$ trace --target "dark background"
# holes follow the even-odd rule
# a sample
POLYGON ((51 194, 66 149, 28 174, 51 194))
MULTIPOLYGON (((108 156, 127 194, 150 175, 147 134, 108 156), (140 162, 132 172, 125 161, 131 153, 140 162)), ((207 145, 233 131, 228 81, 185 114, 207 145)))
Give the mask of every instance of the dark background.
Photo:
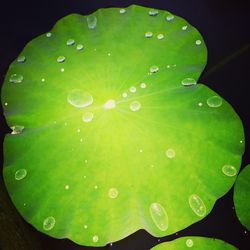
MULTIPOLYGON (((207 85, 217 92, 232 105, 241 118, 245 128, 246 144, 246 151, 243 157, 242 167, 250 162, 250 100, 250 93, 249 89, 250 81, 250 5, 249 1, 203 0, 159 0, 145 1, 93 0, 73 0, 29 1, 1 1, 0 6, 0 84, 2 84, 9 65, 18 55, 26 44, 35 37, 50 30, 57 20, 71 13, 89 14, 99 8, 104 7, 125 7, 131 4, 138 4, 150 7, 168 10, 174 14, 183 17, 201 32, 208 48, 208 63, 199 81, 207 85)), ((228 194, 217 201, 211 213, 203 220, 176 234, 159 239, 153 237, 143 230, 141 230, 126 238, 103 248, 81 247, 68 240, 59 240, 48 237, 38 232, 17 215, 15 209, 8 200, 1 175, 0 180, 0 200, 4 200, 5 211, 0 211, 0 215, 4 214, 13 224, 17 231, 20 239, 13 238, 13 240, 24 240, 27 245, 29 241, 35 243, 35 247, 22 249, 63 250, 112 249, 117 250, 147 250, 160 242, 168 241, 181 236, 195 235, 219 238, 228 242, 241 249, 250 249, 250 234, 237 220, 233 206, 233 189, 228 194)), ((6 125, 1 109, 0 130, 1 146, 5 134, 9 131, 6 125)), ((0 232, 6 229, 0 224, 0 232)), ((2 249, 5 250, 15 250, 14 246, 13 249, 2 249)), ((0 165, 2 166, 2 156, 0 165)))

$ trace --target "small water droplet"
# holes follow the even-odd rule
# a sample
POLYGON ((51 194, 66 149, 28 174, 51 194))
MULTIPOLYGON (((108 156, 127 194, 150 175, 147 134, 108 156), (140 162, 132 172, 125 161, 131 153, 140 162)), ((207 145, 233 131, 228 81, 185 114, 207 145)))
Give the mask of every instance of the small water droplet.
POLYGON ((166 231, 168 228, 168 216, 165 210, 162 206, 161 204, 157 203, 152 203, 149 208, 151 217, 156 226, 162 231, 166 231))
POLYGON ((63 68, 61 68, 60 71, 63 72, 66 70, 63 68))
POLYGON ((103 108, 107 110, 112 109, 114 109, 116 106, 116 101, 111 99, 107 101, 103 106, 103 108))
POLYGON ((187 27, 187 25, 183 26, 182 25, 182 30, 187 30, 188 25, 187 27))
POLYGON ((109 56, 111 56, 111 53, 106 54, 109 56))
POLYGON ((133 86, 129 88, 129 90, 131 93, 135 93, 137 91, 136 87, 133 86))
POLYGON ((144 151, 141 149, 138 151, 141 153, 144 151))
POLYGON ((41 81, 44 82, 45 82, 45 78, 42 78, 41 81))
POLYGON ((222 172, 227 176, 232 177, 236 175, 237 173, 237 171, 235 167, 231 165, 224 165, 222 168, 222 172))
POLYGON ((222 99, 218 96, 211 96, 213 97, 209 97, 207 100, 207 104, 209 107, 216 108, 221 106, 222 104, 222 99))
POLYGON ((186 246, 188 247, 192 247, 194 244, 192 239, 187 239, 186 242, 186 246))
POLYGON ((149 15, 152 16, 157 16, 159 13, 159 11, 155 9, 151 9, 149 12, 149 15))
POLYGON ((198 104, 199 107, 202 107, 203 105, 202 101, 201 103, 200 101, 198 104))
POLYGON ((26 58, 23 54, 21 57, 20 55, 17 59, 17 62, 20 63, 24 63, 26 60, 26 58))
POLYGON ((171 149, 167 149, 165 153, 167 157, 171 159, 175 157, 176 153, 175 154, 175 150, 171 149))
POLYGON ((98 186, 96 185, 93 187, 96 189, 98 189, 98 186))
POLYGON ((93 102, 93 97, 87 92, 85 92, 79 89, 73 89, 69 94, 67 98, 68 102, 73 106, 79 108, 84 108, 91 105, 93 102))
POLYGON ((117 189, 118 188, 113 188, 115 187, 111 188, 110 188, 108 192, 108 196, 113 199, 117 198, 119 193, 117 189))
POLYGON ((149 31, 145 33, 145 37, 147 38, 151 38, 153 35, 153 33, 149 31))
POLYGON ((196 215, 200 217, 202 217, 206 215, 206 208, 202 200, 198 195, 194 194, 192 194, 189 198, 189 204, 191 208, 196 215))
POLYGON ((241 145, 243 142, 243 140, 240 140, 241 145))
POLYGON ((197 84, 196 80, 192 78, 186 78, 184 79, 183 79, 181 83, 182 83, 183 86, 192 86, 197 84))
POLYGON ((54 217, 50 216, 46 218, 43 222, 43 229, 46 231, 50 231, 55 225, 56 221, 54 217))
POLYGON ((68 190, 69 189, 69 185, 65 185, 65 190, 68 190))
POLYGON ((166 19, 168 22, 172 21, 174 19, 174 15, 170 13, 168 15, 167 13, 166 19))
POLYGON ((6 102, 3 104, 6 106, 8 106, 8 103, 6 102))
POLYGON ((146 83, 141 83, 140 86, 142 89, 146 88, 147 87, 146 83))
POLYGON ((66 43, 68 46, 71 46, 75 44, 75 40, 73 39, 68 39, 66 43))
POLYGON ((123 98, 126 98, 128 95, 125 91, 122 95, 123 98))
POLYGON ((96 235, 94 235, 92 239, 94 243, 95 241, 95 243, 98 242, 99 238, 97 235, 96 235))
POLYGON ((83 114, 82 119, 83 121, 87 123, 92 121, 94 116, 92 112, 87 112, 83 114))
POLYGON ((158 34, 157 37, 158 40, 160 40, 164 39, 164 35, 162 34, 158 34))
POLYGON ((81 144, 83 141, 83 139, 81 137, 80 140, 81 144))
POLYGON ((119 13, 122 14, 126 13, 126 9, 121 9, 120 8, 119 13))
POLYGON ((25 178, 27 174, 27 170, 25 169, 20 169, 16 171, 15 174, 15 179, 17 180, 21 180, 25 178))
POLYGON ((76 50, 80 51, 81 50, 85 47, 81 44, 79 44, 76 46, 76 50))
POLYGON ((9 79, 9 82, 14 83, 21 83, 23 80, 24 79, 22 75, 18 74, 12 74, 9 79))
POLYGON ((66 58, 63 56, 58 56, 57 61, 59 63, 60 63, 64 62, 66 58))
POLYGON ((139 111, 141 108, 141 103, 138 101, 134 101, 130 103, 130 109, 133 111, 139 111))
POLYGON ((91 29, 95 29, 97 25, 97 18, 96 17, 92 15, 93 16, 88 16, 87 19, 88 28, 91 29))
POLYGON ((202 44, 201 43, 201 40, 196 40, 195 44, 198 45, 202 44))
POLYGON ((12 131, 11 134, 15 135, 20 134, 23 132, 24 128, 25 127, 20 125, 16 125, 14 126, 9 127, 13 130, 12 131))
POLYGON ((150 73, 155 73, 159 71, 159 67, 155 65, 154 65, 150 67, 150 73))
POLYGON ((50 38, 52 35, 51 31, 50 33, 49 31, 47 34, 46 32, 46 37, 50 38))
POLYGON ((89 228, 88 227, 85 223, 84 228, 85 229, 89 228))

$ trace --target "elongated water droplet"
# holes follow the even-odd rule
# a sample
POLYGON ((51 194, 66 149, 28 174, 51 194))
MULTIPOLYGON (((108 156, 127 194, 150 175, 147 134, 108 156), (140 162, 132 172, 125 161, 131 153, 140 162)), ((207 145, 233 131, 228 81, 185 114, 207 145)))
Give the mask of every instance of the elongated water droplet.
POLYGON ((94 116, 92 112, 87 112, 83 114, 82 119, 83 121, 87 123, 92 121, 94 116))
POLYGON ((198 195, 194 194, 189 197, 189 204, 191 208, 196 215, 200 217, 202 217, 206 215, 206 208, 202 200, 198 195))
POLYGON ((175 157, 176 153, 175 154, 175 150, 171 149, 168 149, 168 151, 167 149, 165 153, 167 157, 171 159, 175 157))
POLYGON ((17 180, 21 180, 25 178, 27 174, 27 170, 25 169, 20 169, 16 171, 15 174, 15 179, 17 180))
POLYGON ((67 98, 67 101, 72 105, 75 107, 80 108, 84 108, 91 105, 93 102, 93 97, 87 92, 85 92, 79 89, 73 89, 69 94, 67 98))
POLYGON ((18 134, 22 133, 24 129, 24 126, 18 125, 14 125, 16 126, 12 126, 10 127, 12 130, 11 134, 15 135, 18 134))
POLYGON ((158 34, 157 37, 158 40, 160 40, 164 39, 164 35, 162 34, 158 34))
POLYGON ((230 177, 232 177, 236 175, 237 173, 237 171, 235 167, 231 165, 224 165, 222 168, 222 172, 226 175, 230 177))
POLYGON ((121 9, 120 8, 119 13, 122 14, 126 13, 126 9, 121 9))
POLYGON ((186 78, 184 79, 183 79, 181 83, 182 83, 183 86, 192 86, 197 84, 196 80, 192 78, 186 78))
POLYGON ((115 187, 111 188, 110 188, 108 192, 108 196, 113 199, 117 198, 117 197, 119 193, 117 189, 118 188, 113 188, 115 187))
POLYGON ((95 29, 97 25, 97 18, 94 16, 88 16, 87 19, 88 28, 91 29, 95 29))
POLYGON ((83 45, 82 44, 78 44, 76 47, 77 50, 79 51, 83 49, 83 45))
POLYGON ((186 246, 188 247, 192 247, 194 244, 192 239, 187 239, 186 242, 186 246))
POLYGON ((152 203, 149 208, 151 217, 156 226, 162 231, 166 231, 168 228, 168 216, 165 210, 161 205, 162 204, 156 203, 152 203))
POLYGON ((153 35, 153 33, 149 31, 145 33, 145 37, 147 38, 151 38, 153 35))
POLYGON ((155 9, 151 9, 149 12, 149 15, 152 16, 157 16, 159 12, 159 11, 155 9))
POLYGON ((17 59, 17 62, 20 63, 24 63, 26 60, 26 58, 23 54, 21 57, 20 55, 17 59))
POLYGON ((103 106, 103 108, 107 110, 112 109, 114 109, 116 107, 116 103, 115 100, 110 99, 110 100, 107 101, 103 106))
POLYGON ((55 225, 56 221, 54 217, 50 216, 46 218, 43 222, 43 229, 46 231, 50 231, 55 225))
POLYGON ((12 74, 9 79, 9 82, 14 83, 21 83, 23 80, 24 79, 22 75, 18 74, 12 74))
POLYGON ((155 73, 159 71, 159 67, 155 65, 154 65, 150 67, 150 73, 155 73))
POLYGON ((74 39, 68 39, 66 43, 68 46, 71 46, 75 44, 75 43, 74 39))
POLYGON ((134 101, 130 103, 130 109, 135 112, 135 111, 139 111, 141 108, 141 103, 138 101, 134 101))
POLYGON ((174 15, 170 13, 168 15, 167 13, 166 19, 168 22, 172 21, 174 19, 174 15))
POLYGON ((64 62, 66 58, 63 56, 58 56, 57 61, 59 63, 60 63, 64 62))
POLYGON ((207 99, 207 104, 209 107, 216 108, 221 106, 222 104, 222 99, 218 96, 213 96, 207 99))

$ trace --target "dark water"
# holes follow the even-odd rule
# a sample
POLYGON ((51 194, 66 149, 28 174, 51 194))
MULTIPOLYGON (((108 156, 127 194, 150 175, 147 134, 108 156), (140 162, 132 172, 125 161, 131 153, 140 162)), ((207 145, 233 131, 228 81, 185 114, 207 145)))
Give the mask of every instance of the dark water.
MULTIPOLYGON (((183 17, 201 32, 208 48, 208 63, 199 82, 204 83, 224 97, 235 109, 243 121, 246 135, 246 152, 243 158, 243 166, 250 162, 250 93, 249 89, 250 81, 250 23, 249 19, 250 7, 249 1, 238 0, 233 2, 222 0, 201 1, 197 0, 141 1, 121 1, 117 0, 109 1, 64 0, 58 1, 53 0, 49 1, 32 2, 16 1, 0 2, 0 83, 2 83, 9 64, 15 59, 27 42, 37 36, 50 30, 56 21, 66 15, 72 13, 88 14, 101 7, 125 7, 131 4, 138 4, 150 7, 169 10, 175 14, 183 17)), ((219 238, 228 242, 241 249, 250 249, 250 233, 245 231, 236 218, 232 200, 233 194, 232 189, 227 195, 217 201, 212 213, 202 221, 191 226, 175 235, 161 238, 160 242, 171 240, 177 237, 189 235, 196 235, 219 238)), ((38 232, 27 224, 31 236, 38 242, 44 250, 106 249, 125 250, 147 250, 159 243, 159 240, 151 236, 146 232, 142 230, 110 246, 102 248, 91 248, 78 246, 68 240, 57 240, 46 236, 38 232)), ((4 135, 8 130, 1 110, 1 143, 4 135)))

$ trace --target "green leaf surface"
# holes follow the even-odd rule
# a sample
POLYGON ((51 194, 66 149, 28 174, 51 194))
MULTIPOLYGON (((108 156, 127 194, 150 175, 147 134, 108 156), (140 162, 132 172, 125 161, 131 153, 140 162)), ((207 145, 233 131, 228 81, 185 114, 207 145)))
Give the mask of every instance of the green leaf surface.
POLYGON ((158 245, 152 248, 151 250, 183 250, 192 249, 213 250, 231 250, 238 249, 233 246, 223 241, 218 239, 209 238, 203 237, 192 236, 188 237, 182 237, 178 239, 169 242, 165 242, 158 245))
POLYGON ((204 218, 211 210, 216 200, 227 192, 233 184, 240 165, 244 147, 243 141, 244 136, 241 121, 230 105, 217 94, 204 85, 196 83, 206 63, 206 48, 203 39, 197 30, 183 19, 168 12, 133 5, 125 9, 110 8, 99 10, 88 17, 75 14, 70 15, 58 21, 51 31, 36 38, 26 45, 18 58, 9 67, 2 90, 2 102, 6 119, 13 132, 5 137, 4 146, 4 180, 11 198, 21 215, 38 230, 56 238, 68 238, 79 244, 92 246, 103 246, 109 242, 117 241, 140 229, 144 229, 153 235, 158 237, 172 234, 204 218))
POLYGON ((236 180, 234 188, 234 202, 236 214, 241 223, 250 231, 250 180, 250 164, 249 164, 241 171, 236 180))

